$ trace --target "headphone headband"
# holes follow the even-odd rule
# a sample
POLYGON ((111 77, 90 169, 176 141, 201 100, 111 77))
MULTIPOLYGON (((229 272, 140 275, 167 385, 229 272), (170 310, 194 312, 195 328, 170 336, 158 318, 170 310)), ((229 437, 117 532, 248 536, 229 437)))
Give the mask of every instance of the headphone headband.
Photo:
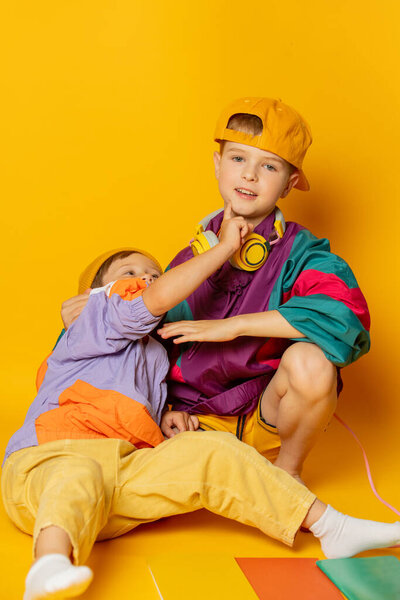
MULTIPOLYGON (((241 247, 232 257, 230 260, 232 266, 241 270, 254 271, 261 267, 265 262, 269 254, 272 245, 278 242, 284 235, 286 228, 285 218, 280 210, 276 205, 275 210, 274 230, 270 235, 267 240, 261 235, 254 233, 250 233, 245 239, 241 247)), ((225 209, 218 209, 208 215, 197 225, 195 237, 190 244, 195 255, 202 253, 219 243, 218 235, 211 231, 205 231, 210 221, 216 216, 221 213, 225 209)))

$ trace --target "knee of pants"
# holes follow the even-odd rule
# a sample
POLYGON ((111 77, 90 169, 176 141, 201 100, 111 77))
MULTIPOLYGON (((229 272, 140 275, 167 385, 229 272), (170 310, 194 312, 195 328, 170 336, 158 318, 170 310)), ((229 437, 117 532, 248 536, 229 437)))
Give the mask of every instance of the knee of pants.
POLYGON ((49 501, 53 498, 59 503, 67 499, 73 499, 74 504, 82 503, 89 507, 97 504, 104 492, 104 486, 103 473, 100 464, 91 458, 84 456, 68 456, 56 457, 40 465, 31 472, 28 486, 29 492, 28 504, 32 505, 32 509, 36 512, 42 500, 49 501))

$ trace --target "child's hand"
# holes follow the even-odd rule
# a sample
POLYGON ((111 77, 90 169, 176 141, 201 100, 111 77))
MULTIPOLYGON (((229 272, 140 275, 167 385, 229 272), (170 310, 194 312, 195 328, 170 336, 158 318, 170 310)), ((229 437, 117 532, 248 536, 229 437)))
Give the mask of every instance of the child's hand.
POLYGON ((237 319, 228 318, 226 319, 190 321, 182 321, 164 324, 157 332, 164 340, 176 336, 181 336, 172 341, 176 344, 188 342, 220 342, 229 341, 236 338, 239 333, 236 328, 238 322, 237 319))
POLYGON ((219 240, 221 244, 229 245, 232 250, 232 254, 239 249, 247 235, 253 231, 253 225, 247 222, 243 217, 239 216, 233 217, 232 212, 231 203, 227 202, 224 213, 224 217, 222 222, 219 236, 219 240))
POLYGON ((183 431, 194 431, 198 429, 199 423, 197 416, 188 414, 188 413, 181 411, 168 411, 163 414, 160 426, 161 430, 166 437, 170 438, 183 431))
POLYGON ((66 330, 72 323, 72 322, 76 320, 86 305, 89 299, 90 289, 88 289, 82 294, 73 297, 67 300, 62 304, 61 311, 61 317, 66 330))

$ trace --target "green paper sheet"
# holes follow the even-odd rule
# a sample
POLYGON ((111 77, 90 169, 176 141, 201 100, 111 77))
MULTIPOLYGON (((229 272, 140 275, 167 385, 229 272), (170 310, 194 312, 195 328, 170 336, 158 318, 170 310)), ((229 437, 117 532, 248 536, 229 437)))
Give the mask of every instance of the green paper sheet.
POLYGON ((394 556, 383 556, 362 558, 330 559, 317 561, 317 565, 341 591, 349 600, 400 600, 400 561, 394 556))

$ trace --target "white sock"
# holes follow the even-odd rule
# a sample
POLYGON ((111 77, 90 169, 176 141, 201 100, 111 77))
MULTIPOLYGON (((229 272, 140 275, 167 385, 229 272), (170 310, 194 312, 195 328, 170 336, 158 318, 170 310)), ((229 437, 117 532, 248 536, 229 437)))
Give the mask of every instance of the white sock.
POLYGON ((70 560, 64 554, 48 554, 37 560, 32 566, 26 578, 24 600, 58 599, 75 597, 83 593, 89 585, 93 577, 92 570, 85 566, 73 566, 70 560))
POLYGON ((315 537, 319 538, 323 552, 327 558, 346 558, 367 550, 392 546, 400 543, 400 522, 391 523, 385 523, 360 519, 348 516, 337 511, 329 505, 320 518, 309 528, 315 537))

